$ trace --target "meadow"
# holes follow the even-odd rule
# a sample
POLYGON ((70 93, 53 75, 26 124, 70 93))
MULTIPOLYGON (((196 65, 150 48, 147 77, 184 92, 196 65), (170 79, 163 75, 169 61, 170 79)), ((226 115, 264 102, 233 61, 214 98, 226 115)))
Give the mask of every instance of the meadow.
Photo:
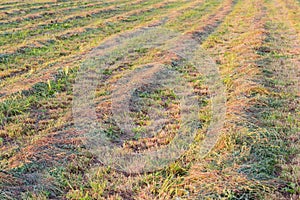
POLYGON ((76 200, 109 199, 275 199, 299 200, 300 196, 300 0, 294 0, 80 0, 0 0, 0 199, 72 199, 76 200), (147 164, 138 174, 120 170, 111 163, 104 162, 99 153, 90 148, 96 140, 88 134, 93 122, 101 125, 101 131, 120 151, 118 155, 129 152, 138 154, 166 148, 179 133, 193 134, 187 148, 174 159, 154 170, 147 164), (191 51, 200 61, 193 64, 187 58, 191 51), (165 76, 160 67, 174 72, 174 76, 165 76), (157 133, 151 134, 148 128, 155 130, 156 125, 161 127, 157 133), (194 101, 186 100, 179 95, 186 95, 194 101), (153 82, 152 75, 161 80, 153 82), (130 118, 121 114, 124 109, 130 118), (125 124, 130 122, 134 127, 129 127, 125 124), (93 95, 89 99, 85 94, 93 95), (106 68, 98 68, 100 64, 106 68), (195 107, 190 107, 191 101, 195 107))

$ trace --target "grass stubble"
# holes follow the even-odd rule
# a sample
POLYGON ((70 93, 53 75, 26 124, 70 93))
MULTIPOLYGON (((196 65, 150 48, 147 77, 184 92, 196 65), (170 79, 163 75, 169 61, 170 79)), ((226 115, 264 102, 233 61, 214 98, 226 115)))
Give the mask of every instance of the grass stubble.
MULTIPOLYGON (((233 2, 229 0, 215 1, 171 1, 142 3, 126 2, 118 7, 121 11, 117 15, 104 20, 96 18, 86 20, 89 16, 80 17, 80 9, 74 9, 66 19, 71 19, 70 23, 83 23, 85 28, 57 27, 47 35, 42 34, 32 37, 22 36, 13 41, 17 44, 9 48, 10 40, 0 55, 1 61, 0 146, 1 150, 0 179, 1 199, 47 199, 51 198, 86 199, 240 199, 298 199, 300 191, 299 164, 299 114, 299 17, 299 2, 292 0, 270 0, 260 1, 240 0, 233 2), (199 119, 201 126, 190 149, 176 161, 156 172, 134 175, 122 173, 101 164, 82 144, 82 134, 72 127, 72 89, 80 64, 89 50, 99 45, 103 39, 130 29, 159 24, 164 17, 170 18, 163 26, 184 33, 188 37, 195 38, 217 63, 226 89, 227 103, 226 119, 221 138, 211 153, 204 158, 199 158, 197 154, 211 119, 209 92, 200 74, 195 73, 192 67, 183 65, 177 58, 152 49, 138 49, 130 56, 105 72, 105 84, 100 84, 96 90, 97 114, 107 124, 107 133, 111 136, 116 135, 120 132, 111 119, 110 101, 111 93, 109 86, 142 64, 164 58, 167 65, 178 68, 199 95, 199 104, 201 108, 199 119), (45 40, 54 40, 53 44, 31 47, 23 51, 13 52, 24 44, 24 38, 27 46, 45 40)), ((169 109, 168 116, 177 119, 179 110, 173 91, 168 90, 146 88, 136 94, 141 98, 150 98, 169 109)), ((10 23, 19 18, 6 19, 7 15, 23 8, 30 17, 30 7, 40 8, 44 3, 34 4, 1 2, 0 8, 8 11, 1 19, 10 23)), ((15 31, 42 32, 43 26, 38 26, 44 18, 33 18, 24 24, 21 19, 21 28, 15 31)), ((148 123, 147 114, 136 112, 134 118, 137 124, 142 126, 148 123)), ((164 140, 170 140, 177 123, 169 126, 170 131, 161 135, 162 146, 169 143, 164 140)), ((136 138, 125 147, 141 151, 142 139, 136 138)), ((91 2, 87 13, 101 8, 95 8, 102 3, 91 2)), ((63 13, 70 9, 64 5, 71 2, 59 2, 63 13)), ((36 14, 49 11, 49 6, 44 6, 36 14)), ((54 12, 53 18, 62 14, 54 12)), ((14 25, 6 27, 12 31, 14 25)), ((57 25, 63 27, 66 22, 57 25)))

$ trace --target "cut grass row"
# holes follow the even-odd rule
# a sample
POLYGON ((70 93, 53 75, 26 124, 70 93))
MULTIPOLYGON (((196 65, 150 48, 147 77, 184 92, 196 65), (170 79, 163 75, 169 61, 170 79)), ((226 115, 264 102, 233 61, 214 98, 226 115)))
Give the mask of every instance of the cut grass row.
MULTIPOLYGON (((79 34, 75 34, 74 36, 59 42, 60 43, 51 45, 56 51, 58 44, 60 48, 66 48, 69 46, 68 54, 63 56, 61 55, 55 55, 49 59, 48 54, 49 56, 49 51, 53 53, 59 53, 59 51, 55 52, 49 50, 49 46, 46 52, 35 52, 38 54, 31 57, 35 58, 42 53, 48 57, 42 59, 46 64, 38 63, 37 62, 38 68, 32 67, 35 72, 35 76, 36 75, 40 77, 43 75, 37 72, 46 67, 48 75, 51 70, 53 74, 56 71, 56 63, 63 59, 68 61, 68 56, 72 61, 77 60, 82 58, 82 52, 87 51, 98 44, 103 38, 116 33, 121 30, 117 27, 122 27, 123 24, 127 24, 127 26, 132 23, 133 25, 126 29, 130 29, 136 27, 141 26, 146 23, 151 23, 151 21, 156 20, 155 18, 150 20, 143 20, 142 23, 136 23, 138 18, 143 16, 136 15, 128 16, 136 19, 130 23, 130 22, 119 20, 118 19, 117 24, 112 24, 108 27, 101 28, 95 28, 87 32, 79 34), (76 41, 81 41, 81 45, 77 46, 72 45, 78 42, 76 41), (120 30, 114 30, 118 28, 120 30), (87 42, 82 42, 81 40, 85 41, 87 42), (74 56, 75 53, 78 56, 74 56), (47 69, 51 68, 49 71, 47 69)), ((21 70, 29 71, 24 64, 18 63, 18 66, 23 66, 21 70)), ((4 74, 14 73, 18 69, 12 69, 12 71, 6 70, 4 74)), ((22 59, 25 55, 21 54, 19 59, 24 62, 24 59, 22 59)), ((22 80, 22 85, 26 84, 27 80, 22 80)), ((10 83, 15 80, 10 78, 8 81, 10 83)), ((32 66, 32 60, 28 58, 28 54, 26 58, 30 61, 32 66)), ((5 84, 9 85, 9 83, 4 83, 7 81, 3 81, 2 86, 5 84)), ((157 19, 161 18, 158 14, 157 19)), ((6 90, 3 88, 3 93, 6 90)), ((21 78, 19 76, 15 79, 21 78)), ((11 88, 8 90, 12 92, 11 88)), ((165 15, 168 16, 167 12, 165 15)), ((60 66, 57 67, 61 67, 61 63, 60 66)), ((43 74, 46 72, 42 72, 43 74)), ((17 87, 13 87, 17 89, 17 87)))
POLYGON ((254 155, 263 155, 263 161, 256 160, 252 165, 258 166, 264 169, 272 169, 268 175, 275 180, 277 189, 281 194, 276 196, 276 198, 285 198, 296 199, 300 197, 299 154, 299 145, 300 109, 299 104, 300 96, 300 78, 299 58, 300 52, 299 45, 300 41, 297 32, 293 23, 286 17, 288 13, 280 7, 281 1, 266 1, 266 5, 268 16, 266 26, 266 37, 263 45, 257 52, 263 56, 259 63, 262 69, 262 75, 257 78, 270 93, 263 95, 258 98, 258 103, 253 107, 257 114, 253 117, 260 126, 264 128, 261 130, 267 133, 262 138, 267 138, 269 145, 263 142, 258 143, 258 147, 253 152, 254 155), (262 149, 262 143, 269 148, 262 149))
MULTIPOLYGON (((68 182, 72 186, 70 187, 62 183, 67 180, 66 179, 63 174, 68 173, 70 173, 68 171, 70 168, 70 166, 65 166, 61 172, 59 168, 61 167, 56 166, 58 167, 53 168, 50 170, 45 172, 45 173, 49 173, 49 171, 51 171, 50 175, 52 176, 50 177, 55 177, 55 181, 58 181, 60 187, 64 190, 71 190, 69 195, 67 195, 71 198, 72 197, 76 197, 78 190, 76 189, 80 188, 80 184, 83 182, 77 183, 78 179, 73 179, 76 177, 71 178, 68 182), (58 172, 57 176, 52 172, 58 172), (63 182, 61 182, 58 180, 63 180, 63 182)), ((102 182, 98 182, 94 181, 96 182, 90 182, 86 185, 87 184, 82 185, 87 188, 84 190, 90 190, 90 185, 94 185, 92 190, 94 194, 93 195, 93 196, 97 195, 100 196, 101 192, 96 190, 98 189, 96 188, 102 188, 101 183, 102 182)), ((20 162, 23 158, 23 156, 17 156, 13 158, 15 159, 9 159, 11 164, 12 161, 16 161, 20 162)), ((29 196, 40 195, 47 195, 47 191, 39 193, 37 192, 30 193, 29 196)), ((111 182, 110 184, 115 185, 119 188, 121 188, 121 186, 119 183, 115 183, 111 182)), ((206 16, 206 15, 210 13, 205 13, 205 10, 206 9, 202 9, 200 13, 202 12, 202 14, 206 16)), ((24 150, 23 154, 24 153, 27 152, 26 155, 29 151, 29 147, 28 147, 24 150)), ((113 192, 111 189, 111 191, 114 193, 110 195, 112 195, 116 196, 118 191, 113 192)), ((29 165, 26 165, 22 167, 22 164, 19 169, 23 169, 25 166, 29 167, 29 165)), ((103 178, 102 174, 100 177, 99 175, 97 180, 103 178)), ((47 84, 43 87, 49 89, 49 87, 47 84)), ((87 191, 83 191, 83 196, 85 196, 87 191)), ((78 165, 81 161, 76 164, 74 163, 77 169, 78 165)), ((117 175, 123 177, 122 181, 126 181, 122 175, 117 175)), ((142 60, 146 58, 140 57, 141 61, 142 60)), ((34 146, 37 146, 36 143, 33 143, 34 146)), ((108 180, 113 181, 110 177, 108 180)), ((24 173, 28 173, 27 169, 24 173)), ((106 196, 110 194, 106 192, 106 196)), ((45 100, 48 101, 53 98, 45 100)), ((137 183, 138 179, 134 181, 137 183)), ((34 153, 30 155, 34 156, 34 153)), ((29 144, 25 145, 24 143, 25 146, 29 146, 28 145, 29 144)), ((51 87, 55 88, 54 86, 51 87)), ((49 131, 48 129, 46 132, 49 131)), ((48 92, 45 93, 48 94, 48 92)), ((209 10, 212 11, 214 10, 209 10)), ((187 22, 189 21, 188 19, 187 22)), ((21 140, 22 142, 22 137, 21 140)), ((14 154, 13 152, 12 155, 14 154)), ((17 166, 19 165, 14 165, 17 166)), ((79 194, 80 196, 80 191, 79 194)))
MULTIPOLYGON (((290 71, 281 71, 275 73, 271 66, 287 66, 295 67, 296 50, 294 44, 299 44, 292 26, 279 6, 283 2, 272 0, 261 3, 260 1, 240 0, 222 24, 224 16, 217 15, 222 11, 221 6, 226 6, 231 1, 224 1, 211 7, 208 2, 200 6, 197 12, 191 11, 192 15, 184 14, 180 21, 175 20, 165 26, 180 30, 179 25, 190 28, 183 31, 195 33, 207 30, 214 33, 204 41, 205 37, 200 36, 203 47, 209 51, 219 65, 228 95, 228 110, 224 135, 212 154, 202 160, 198 160, 197 155, 198 145, 203 133, 199 134, 194 146, 180 159, 163 170, 154 173, 130 176, 118 173, 105 166, 93 168, 93 158, 81 148, 75 149, 67 144, 76 144, 76 136, 66 132, 65 136, 70 138, 61 140, 63 131, 70 122, 70 97, 72 80, 76 72, 70 72, 67 66, 53 82, 36 84, 30 92, 10 97, 1 105, 8 115, 1 118, 6 120, 5 129, 12 132, 8 137, 4 131, 2 140, 6 154, 2 155, 1 169, 9 170, 12 175, 4 175, 13 180, 9 183, 16 187, 2 194, 8 197, 16 194, 25 198, 40 199, 59 196, 66 192, 69 199, 142 199, 169 199, 179 197, 183 198, 238 199, 260 199, 297 198, 299 186, 297 178, 297 158, 299 123, 299 110, 294 90, 284 90, 295 84, 285 80, 290 71), (214 15, 214 20, 202 21, 212 29, 204 29, 208 26, 193 27, 189 22, 197 23, 214 15), (39 182, 31 183, 29 176, 34 175, 34 170, 43 174, 39 182), (43 116, 34 120, 31 124, 27 122, 29 116, 43 116), (23 174, 23 183, 19 184, 20 179, 15 177, 23 174), (54 180, 49 184, 44 184, 45 179, 54 180), (202 16, 202 20, 194 16, 196 15, 202 16), (291 37, 285 38, 287 31, 291 37), (37 110, 37 115, 29 110, 37 110), (55 160, 52 164, 46 160, 55 160), (61 161, 70 161, 69 165, 61 161), (38 126, 32 125, 38 121, 38 126), (35 192, 32 188, 38 188, 35 192)), ((128 72, 136 65, 157 57, 141 54, 139 60, 131 61, 128 72)), ((208 106, 203 112, 205 117, 209 119, 208 106)), ((110 75, 119 76, 116 71, 110 75)), ((135 26, 144 26, 144 22, 135 26)), ((291 17, 289 21, 296 21, 291 17)), ((205 126, 201 131, 205 132, 205 126)))
MULTIPOLYGON (((199 199, 261 199, 266 198, 270 189, 258 181, 249 179, 245 174, 239 172, 240 168, 244 165, 243 161, 239 160, 243 155, 239 153, 240 147, 235 138, 240 138, 236 136, 244 131, 242 127, 244 110, 249 104, 250 99, 246 98, 249 91, 254 90, 258 87, 250 80, 258 71, 255 64, 256 60, 259 56, 256 53, 255 48, 261 45, 263 38, 264 10, 258 1, 252 1, 244 0, 237 3, 234 10, 228 15, 218 29, 207 38, 202 45, 211 55, 219 65, 222 78, 227 90, 227 108, 226 121, 222 136, 218 144, 212 153, 204 159, 199 159, 190 167, 185 170, 187 174, 181 182, 181 176, 176 177, 173 174, 172 179, 164 180, 159 184, 168 184, 169 186, 159 193, 163 194, 162 198, 175 197, 167 191, 186 191, 184 198, 199 199)), ((185 160, 181 163, 177 164, 184 167, 185 160)), ((195 151, 200 148, 196 146, 195 151)))
MULTIPOLYGON (((61 20, 61 18, 65 18, 73 14, 76 14, 79 10, 86 11, 92 10, 97 8, 106 7, 116 4, 116 3, 111 1, 104 2, 106 3, 101 2, 97 2, 93 3, 82 2, 82 3, 78 2, 72 6, 63 4, 59 7, 55 9, 50 6, 45 7, 48 9, 44 9, 38 8, 36 10, 36 13, 34 8, 29 8, 28 10, 29 14, 23 15, 19 14, 15 17, 10 16, 9 20, 4 20, 0 21, 2 33, 10 33, 27 28, 25 29, 31 29, 39 25, 47 24, 46 22, 61 20)), ((121 1, 117 3, 122 3, 121 1)), ((23 9, 22 11, 26 13, 23 9)))
POLYGON ((41 12, 41 13, 45 11, 50 11, 51 5, 53 9, 58 9, 69 7, 72 9, 75 5, 82 6, 86 5, 89 3, 87 2, 79 2, 74 1, 70 2, 66 2, 62 4, 50 4, 44 3, 43 5, 31 6, 23 8, 20 6, 16 6, 12 9, 7 8, 7 11, 4 7, 2 10, 3 11, 2 16, 0 21, 3 22, 16 21, 14 20, 18 18, 20 19, 25 16, 38 13, 41 12))
MULTIPOLYGON (((40 67, 40 65, 48 61, 53 61, 58 58, 63 57, 79 50, 80 50, 80 46, 86 44, 90 44, 89 40, 97 36, 101 39, 109 34, 113 34, 121 30, 117 27, 121 27, 123 23, 134 26, 138 23, 138 18, 143 18, 143 21, 151 19, 151 12, 159 13, 157 12, 161 10, 165 11, 172 8, 172 5, 177 6, 184 3, 172 3, 167 1, 162 3, 158 3, 151 6, 147 6, 150 2, 145 3, 144 8, 133 10, 125 14, 120 14, 108 19, 104 20, 99 20, 95 23, 78 28, 60 32, 57 34, 49 35, 45 35, 37 41, 33 44, 33 48, 29 46, 21 48, 21 52, 17 52, 10 55, 2 55, 2 61, 1 66, 5 72, 3 73, 9 73, 9 69, 12 69, 14 71, 18 70, 18 66, 22 70, 31 70, 27 68, 35 69, 35 65, 36 66, 40 67), (119 19, 119 16, 127 17, 130 22, 128 22, 125 20, 119 19), (76 44, 80 44, 80 42, 77 43, 77 41, 87 41, 85 42, 81 42, 81 45, 73 45, 76 44), (28 58, 25 61, 24 57, 28 58), (169 7, 169 3, 171 4, 169 7), (142 15, 140 16, 140 12, 142 15), (51 56, 48 54, 52 54, 51 56), (30 63, 30 65, 26 63, 30 63)), ((29 40, 29 45, 33 42, 29 40)), ((127 28, 131 28, 130 26, 127 28)), ((37 40, 37 38, 33 39, 37 40)))
POLYGON ((23 100, 22 100, 22 102, 27 102, 23 100))
POLYGON ((1 38, 2 40, 3 51, 7 51, 10 50, 10 46, 6 44, 15 44, 22 43, 26 37, 28 41, 25 43, 30 43, 31 39, 36 39, 45 37, 45 33, 50 34, 64 31, 68 29, 71 31, 76 28, 85 26, 97 20, 99 21, 99 18, 103 20, 108 18, 117 14, 124 13, 135 9, 142 8, 154 2, 142 2, 139 0, 131 2, 125 0, 123 4, 122 3, 117 5, 107 6, 103 5, 99 8, 93 8, 86 11, 82 11, 79 9, 74 13, 66 13, 60 16, 60 12, 48 15, 49 20, 43 21, 45 20, 40 21, 43 23, 33 22, 35 26, 28 27, 24 27, 24 29, 19 30, 15 31, 15 30, 8 32, 3 33, 1 38))
POLYGON ((206 165, 198 164, 193 167, 186 183, 189 188, 195 185, 198 192, 202 187, 201 198, 234 198, 276 199, 291 198, 296 200, 299 195, 299 178, 297 174, 300 168, 295 167, 296 158, 293 165, 287 165, 298 152, 299 144, 295 138, 299 129, 299 107, 295 106, 299 100, 295 88, 298 88, 297 77, 292 78, 291 74, 298 74, 297 61, 289 56, 297 57, 295 45, 300 43, 295 38, 295 32, 289 23, 285 23, 285 27, 279 24, 273 26, 275 22, 287 20, 284 16, 280 15, 281 7, 276 5, 277 1, 267 1, 260 7, 254 2, 243 3, 250 6, 239 8, 248 10, 244 12, 233 12, 229 19, 218 32, 218 34, 212 34, 204 45, 208 49, 212 48, 212 53, 217 54, 221 69, 228 92, 228 100, 227 104, 228 114, 224 138, 216 149, 216 153, 209 158, 206 165), (293 89, 286 95, 286 88, 291 84, 293 89), (207 170, 210 162, 214 163, 214 168, 207 170), (270 68, 280 73, 269 72, 270 68), (274 83, 270 85, 266 83, 270 81, 274 83), (281 177, 287 177, 287 182, 281 177), (206 183, 213 182, 213 186, 206 183), (238 18, 244 20, 237 22, 238 18), (261 81, 267 78, 267 82, 261 81), (290 33, 285 32, 290 29, 290 33))

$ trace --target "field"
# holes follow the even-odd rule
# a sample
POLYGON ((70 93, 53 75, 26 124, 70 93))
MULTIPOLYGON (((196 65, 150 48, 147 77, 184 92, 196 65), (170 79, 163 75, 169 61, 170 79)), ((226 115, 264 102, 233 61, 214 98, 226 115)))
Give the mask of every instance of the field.
POLYGON ((0 0, 0 199, 155 199, 281 199, 300 200, 300 0, 85 0, 0 0), (159 155, 154 153, 161 151, 166 154, 159 155))

